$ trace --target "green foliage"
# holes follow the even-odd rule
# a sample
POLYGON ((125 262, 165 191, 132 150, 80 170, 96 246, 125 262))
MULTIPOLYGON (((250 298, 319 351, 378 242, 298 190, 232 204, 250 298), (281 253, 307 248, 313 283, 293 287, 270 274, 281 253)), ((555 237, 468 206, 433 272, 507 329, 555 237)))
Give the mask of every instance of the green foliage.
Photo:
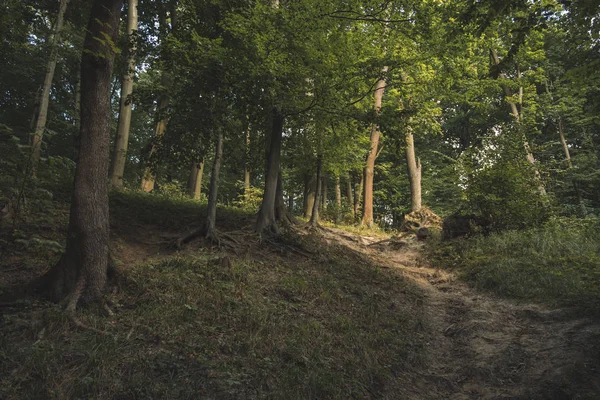
POLYGON ((600 303, 600 255, 597 251, 600 247, 600 219, 554 218, 539 227, 523 230, 512 230, 450 242, 440 243, 430 251, 435 265, 444 268, 454 268, 469 282, 479 288, 492 291, 505 296, 526 300, 542 301, 554 305, 569 305, 595 309, 600 303))
MULTIPOLYGON (((250 186, 252 187, 241 190, 244 192, 239 194, 237 200, 234 201, 234 206, 239 208, 245 212, 256 213, 260 207, 262 201, 264 189, 250 186)), ((239 182, 238 186, 243 186, 243 182, 239 182)))
POLYGON ((527 161, 519 141, 511 139, 512 134, 505 132, 496 140, 485 143, 489 153, 485 155, 478 154, 472 159, 472 163, 465 172, 468 176, 466 192, 465 190, 467 207, 485 222, 489 230, 518 229, 537 226, 545 221, 550 215, 549 204, 549 199, 540 193, 540 187, 543 183, 536 177, 534 169, 527 161), (496 155, 490 156, 493 151, 496 155))

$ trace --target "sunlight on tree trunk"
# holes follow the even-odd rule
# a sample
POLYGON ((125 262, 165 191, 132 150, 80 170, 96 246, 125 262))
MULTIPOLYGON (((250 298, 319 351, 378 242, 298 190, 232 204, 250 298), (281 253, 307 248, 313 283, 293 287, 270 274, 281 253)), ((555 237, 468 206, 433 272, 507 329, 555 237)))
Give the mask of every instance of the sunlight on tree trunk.
MULTIPOLYGON (((379 124, 376 120, 371 126, 370 149, 367 158, 364 170, 364 191, 363 214, 361 224, 371 228, 374 222, 373 213, 373 184, 375 160, 377 156, 380 136, 380 129, 379 124)), ((386 65, 382 71, 382 76, 378 81, 374 93, 374 109, 377 117, 381 110, 383 97, 386 84, 386 76, 388 69, 386 65)))
POLYGON ((411 211, 418 211, 422 208, 421 191, 421 164, 420 159, 416 158, 415 151, 414 138, 410 127, 407 127, 406 136, 406 156, 408 177, 410 182, 411 202, 411 211))
POLYGON ((127 32, 130 41, 127 58, 127 71, 123 74, 122 82, 119 117, 113 154, 110 176, 110 184, 119 189, 123 187, 123 176, 125 168, 127 151, 129 139, 132 110, 132 101, 133 83, 135 72, 135 63, 136 41, 134 34, 138 27, 138 0, 129 0, 128 5, 127 32))

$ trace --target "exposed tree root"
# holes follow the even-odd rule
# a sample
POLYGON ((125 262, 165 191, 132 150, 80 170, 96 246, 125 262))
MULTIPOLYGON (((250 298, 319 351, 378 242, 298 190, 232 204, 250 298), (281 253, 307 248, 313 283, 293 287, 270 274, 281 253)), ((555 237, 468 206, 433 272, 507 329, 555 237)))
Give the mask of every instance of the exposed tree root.
POLYGON ((194 239, 199 237, 203 237, 216 245, 220 248, 225 247, 229 248, 239 255, 239 249, 240 243, 232 236, 226 233, 218 231, 217 229, 207 229, 206 225, 203 225, 187 235, 180 238, 171 243, 171 248, 180 249, 183 245, 188 243, 194 239))

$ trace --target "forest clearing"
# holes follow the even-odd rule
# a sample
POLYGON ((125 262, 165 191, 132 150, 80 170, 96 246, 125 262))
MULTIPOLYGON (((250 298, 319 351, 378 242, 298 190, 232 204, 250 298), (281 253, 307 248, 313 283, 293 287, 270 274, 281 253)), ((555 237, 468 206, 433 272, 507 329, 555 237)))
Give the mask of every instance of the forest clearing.
POLYGON ((580 0, 2 0, 0 8, 0 399, 181 399, 188 398, 363 399, 600 399, 600 2, 580 0))

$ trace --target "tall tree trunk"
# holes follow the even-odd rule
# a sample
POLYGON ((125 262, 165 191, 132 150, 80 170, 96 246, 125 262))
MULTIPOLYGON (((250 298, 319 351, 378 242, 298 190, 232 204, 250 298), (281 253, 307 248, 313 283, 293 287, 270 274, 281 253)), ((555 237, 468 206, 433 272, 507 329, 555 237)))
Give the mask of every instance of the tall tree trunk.
POLYGON ((55 300, 66 299, 67 311, 73 312, 80 298, 87 301, 100 300, 107 281, 109 233, 108 176, 111 119, 110 94, 114 56, 114 45, 117 41, 121 7, 124 0, 94 0, 84 43, 81 65, 82 82, 80 145, 78 162, 76 169, 73 195, 70 212, 66 251, 58 262, 45 276, 49 291, 55 300))
POLYGON ((342 200, 341 193, 341 184, 339 175, 336 175, 335 184, 335 192, 336 212, 335 221, 338 222, 340 221, 341 217, 342 200))
POLYGON ((349 208, 351 212, 352 219, 354 220, 355 216, 354 199, 353 195, 352 180, 351 174, 349 173, 347 178, 346 187, 346 191, 347 203, 349 208))
POLYGON ((244 192, 246 195, 251 186, 251 181, 250 158, 250 153, 251 135, 250 124, 248 124, 248 128, 246 134, 246 158, 245 162, 244 181, 244 192))
POLYGON ((341 176, 337 175, 335 181, 335 197, 336 205, 338 209, 341 209, 342 205, 341 186, 341 182, 340 177, 341 176))
POLYGON ((567 163, 568 168, 572 168, 572 163, 569 148, 564 135, 564 126, 562 118, 559 117, 558 122, 558 130, 560 139, 565 155, 565 159, 567 163))
POLYGON ((207 210, 206 231, 206 237, 211 238, 215 236, 216 220, 216 212, 218 191, 220 170, 222 162, 223 144, 223 134, 221 130, 219 130, 216 143, 215 154, 211 176, 207 210))
POLYGON ((416 157, 415 152, 414 138, 410 127, 408 127, 406 133, 406 156, 408 177, 410 182, 411 202, 411 211, 418 211, 422 208, 421 189, 421 165, 420 160, 416 157))
POLYGON ((304 204, 304 217, 310 220, 315 199, 316 185, 316 177, 313 175, 307 175, 305 183, 304 204))
POLYGON ((190 174, 188 178, 187 187, 187 191, 190 198, 197 200, 200 198, 201 188, 203 175, 204 165, 204 158, 200 162, 194 161, 191 164, 190 170, 190 174))
MULTIPOLYGON (((538 184, 538 188, 541 195, 546 196, 546 191, 543 184, 539 170, 535 164, 536 162, 522 125, 522 115, 523 109, 522 105, 523 93, 523 88, 520 86, 519 93, 519 104, 521 109, 519 112, 519 109, 514 101, 510 100, 512 96, 512 92, 507 84, 501 84, 506 99, 510 107, 512 116, 514 117, 521 135, 526 155, 527 161, 534 166, 534 171, 538 184)), ((497 67, 500 63, 498 56, 494 49, 490 49, 490 61, 497 67)), ((506 75, 498 70, 498 78, 502 79, 506 79, 506 75)), ((518 77, 520 80, 521 75, 519 70, 518 73, 518 77)))
POLYGON ((119 116, 110 174, 110 182, 115 188, 123 188, 123 178, 130 131, 132 108, 132 101, 131 97, 133 90, 133 82, 135 71, 135 60, 136 44, 134 33, 137 29, 138 21, 138 0, 128 0, 128 7, 127 32, 131 46, 128 48, 127 63, 128 68, 122 78, 122 84, 119 116))
POLYGON ((196 182, 194 188, 193 200, 199 200, 201 195, 202 184, 203 180, 204 168, 205 164, 204 159, 203 157, 199 165, 199 170, 197 175, 196 182))
POLYGON ((327 210, 327 205, 328 185, 328 176, 325 174, 323 174, 322 179, 321 189, 322 193, 322 197, 321 199, 322 203, 321 207, 324 212, 327 210))
MULTIPOLYGON (((155 132, 155 138, 158 139, 163 136, 166 130, 167 123, 167 119, 164 114, 169 105, 169 98, 163 98, 160 102, 158 112, 160 118, 157 124, 155 132)), ((143 174, 141 186, 142 190, 146 192, 150 192, 154 189, 156 177, 150 167, 146 167, 143 174)), ((156 152, 157 148, 156 142, 154 143, 151 148, 149 155, 149 159, 156 152)))
POLYGON ((315 198, 313 206, 312 213, 310 219, 308 223, 309 226, 317 226, 319 222, 319 217, 320 199, 322 196, 321 191, 322 193, 322 186, 323 182, 322 177, 322 156, 319 156, 317 161, 316 182, 315 198))
POLYGON ((364 171, 360 175, 360 179, 359 183, 355 185, 354 204, 354 212, 356 216, 359 216, 362 202, 362 198, 364 183, 364 171))
POLYGON ((282 176, 281 172, 279 172, 277 180, 277 190, 275 212, 275 217, 277 222, 286 225, 294 224, 296 222, 295 219, 288 208, 286 206, 284 199, 282 176))
MULTIPOLYGON (((166 111, 169 107, 170 101, 168 94, 168 89, 171 84, 171 77, 168 70, 167 60, 163 59, 163 67, 161 79, 161 87, 166 91, 161 97, 158 109, 158 120, 155 132, 155 139, 158 140, 163 136, 166 131, 167 125, 167 118, 166 111)), ((142 179, 141 188, 146 192, 150 192, 154 189, 156 176, 155 177, 151 168, 146 167, 142 179)), ((171 32, 175 30, 177 25, 177 17, 176 10, 177 0, 170 0, 171 18, 171 32)), ((149 158, 157 151, 156 140, 150 149, 149 158)), ((160 25, 167 26, 166 16, 163 17, 160 25)))
POLYGON ((265 186, 262 203, 259 211, 257 215, 257 220, 255 226, 255 230, 260 233, 266 230, 270 230, 278 233, 278 229, 275 216, 275 205, 277 194, 277 185, 278 175, 280 171, 280 163, 282 140, 284 120, 284 116, 281 110, 274 108, 272 110, 272 129, 271 129, 269 150, 267 160, 267 169, 265 179, 265 186))
MULTIPOLYGON (((370 142, 370 149, 368 154, 364 171, 364 192, 363 215, 361 224, 370 227, 372 227, 374 221, 373 216, 373 183, 375 162, 377 155, 380 136, 380 130, 378 122, 376 121, 372 124, 370 142)), ((382 105, 382 101, 386 84, 386 75, 388 68, 387 66, 382 69, 382 76, 377 83, 374 94, 374 107, 377 118, 379 116, 382 105)))
POLYGON ((59 45, 62 31, 64 24, 64 17, 69 0, 60 0, 59 9, 54 29, 49 41, 51 47, 50 56, 47 65, 43 84, 39 99, 39 106, 35 122, 34 134, 32 138, 32 156, 31 154, 32 175, 35 176, 41 153, 41 147, 46 127, 48 112, 50 92, 55 72, 57 62, 59 45))

